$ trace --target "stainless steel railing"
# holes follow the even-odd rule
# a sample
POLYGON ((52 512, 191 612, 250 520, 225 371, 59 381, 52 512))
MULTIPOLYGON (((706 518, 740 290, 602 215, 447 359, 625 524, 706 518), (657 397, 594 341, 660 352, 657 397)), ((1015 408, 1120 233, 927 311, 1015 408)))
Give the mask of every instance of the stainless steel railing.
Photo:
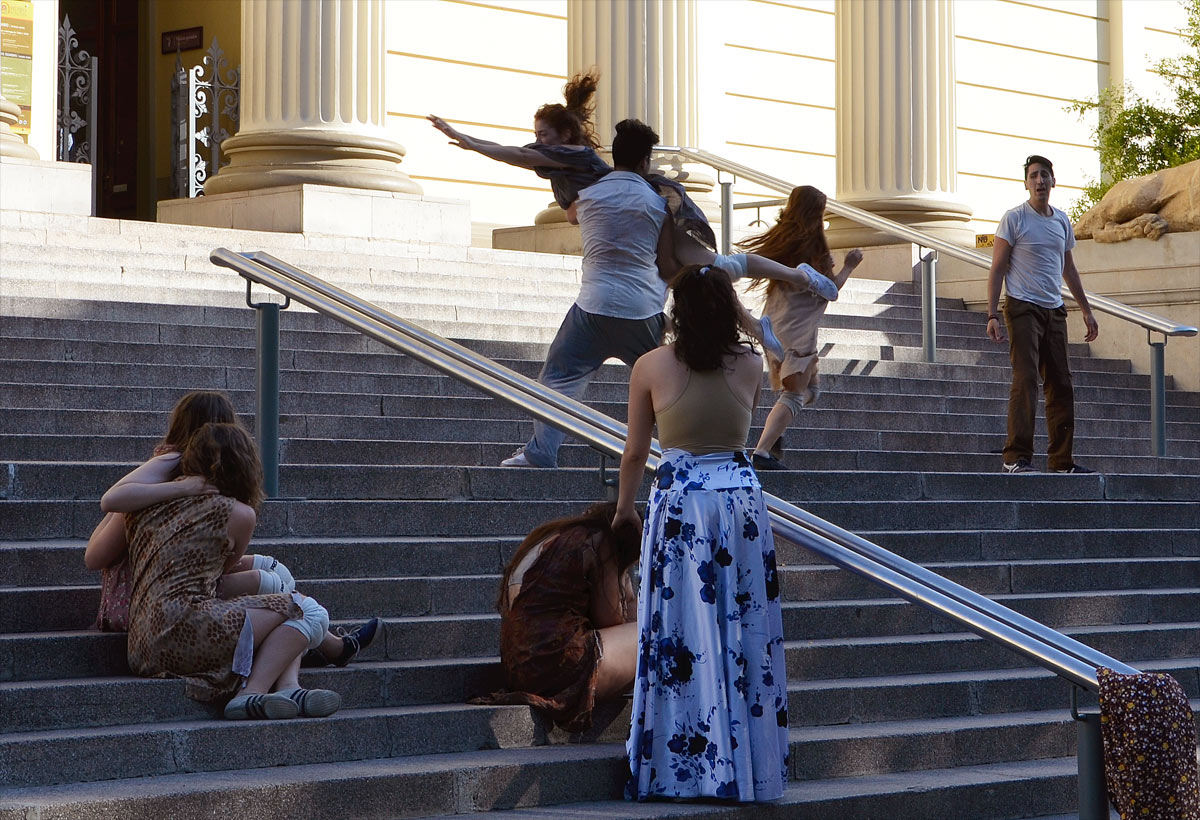
MULTIPOLYGON (((826 206, 828 211, 865 226, 914 244, 921 246, 923 346, 925 361, 936 361, 936 263, 938 254, 943 254, 985 269, 990 269, 991 259, 978 251, 963 247, 848 204, 829 199, 826 206)), ((1151 453, 1158 457, 1166 456, 1165 344, 1170 336, 1197 336, 1198 329, 1088 291, 1087 298, 1092 309, 1146 328, 1150 347, 1151 391, 1151 453), (1161 334, 1161 341, 1152 337, 1154 333, 1161 334)), ((780 179, 700 149, 657 145, 655 152, 675 154, 781 193, 789 194, 795 186, 780 179)), ((722 251, 728 254, 732 209, 732 182, 722 182, 722 251)), ((1065 284, 1061 288, 1064 298, 1075 300, 1065 284)))
MULTIPOLYGON (((569 399, 454 342, 445 339, 266 253, 239 254, 222 248, 212 251, 211 261, 234 270, 249 281, 261 284, 402 352, 458 380, 510 404, 582 440, 609 457, 621 456, 627 426, 573 399, 569 399)), ((1122 663, 815 516, 783 500, 767 494, 774 528, 784 536, 916 603, 933 609, 984 636, 996 639, 1078 685, 1096 691, 1095 667, 1103 665, 1129 672, 1135 671, 1122 663)), ((662 452, 655 441, 647 468, 653 471, 662 452)))
MULTIPOLYGON (((619 457, 625 444, 626 426, 574 400, 561 395, 458 344, 445 339, 268 254, 259 252, 243 254, 220 248, 212 252, 210 261, 238 272, 247 282, 248 304, 264 311, 278 306, 249 300, 250 283, 260 284, 341 323, 485 393, 510 404, 582 440, 606 456, 619 457)), ((813 552, 817 555, 1024 657, 1080 688, 1098 692, 1097 667, 1105 666, 1128 675, 1138 670, 880 547, 771 494, 765 494, 774 533, 813 552)), ((1079 722, 1081 756, 1080 782, 1094 793, 1104 782, 1099 746, 1099 723, 1091 716, 1078 716, 1072 694, 1072 712, 1079 722)), ((278 409, 278 396, 262 397, 264 382, 260 380, 258 415, 278 409)), ((655 441, 646 468, 653 472, 662 453, 655 441)), ((278 340, 264 340, 260 331, 260 357, 264 350, 278 352, 278 340)), ((260 448, 277 454, 279 441, 260 440, 260 448)), ((1089 804, 1104 806, 1107 801, 1093 794, 1089 804)), ((277 363, 260 365, 260 372, 277 370, 277 363)), ((275 425, 257 428, 277 430, 275 425)))

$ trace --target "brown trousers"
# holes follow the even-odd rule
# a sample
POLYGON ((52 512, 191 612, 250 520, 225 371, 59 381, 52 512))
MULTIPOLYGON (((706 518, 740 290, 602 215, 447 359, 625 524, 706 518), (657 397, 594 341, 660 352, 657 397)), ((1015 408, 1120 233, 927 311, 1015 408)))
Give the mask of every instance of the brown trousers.
POLYGON ((1043 383, 1048 444, 1048 469, 1053 470, 1069 468, 1073 463, 1073 439, 1074 421, 1073 388, 1068 361, 1066 307, 1049 309, 1009 296, 1003 308, 1010 342, 1010 358, 1012 366, 1012 381, 1008 407, 1007 438, 1003 453, 1004 463, 1012 463, 1022 459, 1032 461, 1039 375, 1043 383))

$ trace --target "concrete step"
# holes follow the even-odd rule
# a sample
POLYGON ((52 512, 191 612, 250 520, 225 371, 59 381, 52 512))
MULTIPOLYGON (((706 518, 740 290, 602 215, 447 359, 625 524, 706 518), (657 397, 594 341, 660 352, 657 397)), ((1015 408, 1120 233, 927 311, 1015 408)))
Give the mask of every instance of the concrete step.
MULTIPOLYGON (((238 338, 223 336, 218 328, 210 328, 211 339, 196 343, 96 341, 91 339, 69 339, 6 335, 0 338, 10 360, 162 363, 220 364, 246 360, 253 362, 257 355, 255 338, 249 329, 231 329, 238 338)), ((351 351, 338 349, 315 349, 287 345, 285 336, 281 341, 281 366, 288 369, 306 369, 327 371, 416 372, 425 367, 412 359, 387 349, 351 351)), ((821 348, 823 357, 835 360, 923 362, 919 338, 903 339, 892 333, 831 329, 822 333, 821 348)), ((947 365, 1004 367, 1009 363, 1007 351, 947 348, 939 351, 938 362, 947 365)), ((1073 373, 1088 372, 1130 373, 1132 364, 1127 360, 1101 359, 1080 356, 1072 358, 1071 366, 1073 373)), ((500 358, 499 363, 535 377, 540 367, 539 358, 514 360, 500 358)))
MULTIPOLYGON (((521 540, 518 536, 501 537, 484 536, 457 538, 332 538, 324 539, 255 537, 253 550, 275 556, 297 572, 299 578, 363 578, 386 577, 400 571, 409 575, 433 577, 477 573, 498 573, 521 540)), ((85 540, 42 540, 21 542, 0 541, 0 575, 7 587, 96 584, 97 575, 82 565, 85 540)))
MULTIPOLYGON (((536 524, 570 512, 580 504, 594 502, 600 492, 578 497, 553 500, 524 499, 515 509, 504 501, 377 500, 268 500, 260 511, 257 532, 265 536, 301 535, 318 537, 377 536, 465 536, 486 534, 517 535, 530 531, 536 524)), ((919 530, 1003 529, 1025 527, 1040 529, 1116 528, 1120 529, 1154 527, 1194 530, 1200 528, 1200 506, 1193 502, 1025 501, 1000 501, 984 505, 974 501, 913 500, 909 501, 816 501, 802 503, 809 512, 853 532, 901 528, 919 530)), ((10 540, 89 537, 99 515, 94 500, 0 500, 0 531, 10 540)))
MULTIPOLYGON (((928 565, 931 570, 1053 628, 1107 624, 1168 623, 1188 620, 1194 616, 1193 602, 1200 585, 1171 588, 1170 583, 1200 583, 1200 559, 1148 559, 1148 566, 1131 566, 1134 562, 1092 562, 1063 584, 1056 583, 1055 573, 1065 574, 1060 564, 1001 567, 928 565)), ((812 639, 917 634, 953 631, 960 627, 908 602, 889 597, 891 593, 832 567, 782 567, 781 572, 785 634, 794 638, 812 639)), ((299 590, 318 599, 334 616, 344 619, 488 615, 494 611, 500 576, 479 574, 470 576, 418 576, 333 579, 305 575, 297 578, 299 590)), ((0 587, 0 633, 87 629, 94 620, 101 596, 96 575, 83 585, 0 587)))
MULTIPOLYGON (((138 384, 149 387, 168 387, 248 390, 254 387, 254 360, 250 350, 242 350, 242 357, 213 357, 214 364, 148 364, 125 362, 34 361, 30 360, 0 362, 0 382, 19 384, 35 376, 39 385, 109 385, 138 384)), ((332 372, 281 367, 281 386, 283 390, 394 393, 415 393, 419 395, 474 395, 475 391, 445 376, 430 373, 332 372)), ((1009 369, 998 366, 941 364, 893 361, 869 361, 825 357, 822 362, 822 390, 831 390, 848 377, 868 377, 873 380, 902 379, 932 379, 956 382, 987 383, 1008 388, 1009 369)), ((1077 388, 1149 390, 1149 377, 1136 374, 1082 371, 1072 377, 1077 388)), ((626 383, 597 381, 590 386, 595 398, 611 400, 625 397, 626 383)))
MULTIPOLYGON (((127 820, 159 820, 168 811, 173 816, 235 813, 265 789, 274 797, 255 813, 262 820, 314 820, 332 816, 374 820, 486 814, 492 820, 529 820, 551 816, 565 820, 608 818, 715 818, 729 816, 730 806, 627 802, 619 799, 626 768, 621 746, 599 745, 474 752, 462 754, 225 772, 219 776, 188 774, 12 791, 0 801, 0 820, 24 820, 26 808, 36 809, 41 820, 77 819, 84 810, 110 813, 118 808, 127 820)), ((738 815, 764 820, 809 816, 838 820, 925 820, 936 817, 970 817, 974 820, 1002 820, 1066 812, 1076 805, 1074 757, 794 783, 778 803, 738 807, 738 815)))
MULTIPOLYGON (((968 634, 953 632, 932 632, 928 634, 821 638, 789 640, 785 643, 789 681, 795 681, 1012 669, 1026 667, 1029 662, 1011 651, 968 634)), ((0 681, 36 681, 128 675, 124 635, 76 630, 0 634, 0 681)), ((451 660, 495 658, 499 637, 499 618, 494 614, 385 618, 386 641, 377 641, 363 653, 364 660, 451 660)), ((1130 663, 1200 656, 1200 641, 1194 621, 1159 624, 1109 624, 1063 627, 1063 632, 1113 657, 1130 663)))
MULTIPOLYGON (((342 465, 349 463, 377 463, 401 465, 439 464, 454 467, 491 467, 512 454, 524 437, 522 429, 499 427, 497 435, 508 442, 481 442, 307 439, 298 437, 281 439, 281 464, 342 465)), ((820 444, 820 436, 806 437, 802 443, 793 436, 789 441, 807 444, 809 449, 786 449, 785 463, 803 471, 835 471, 999 473, 1000 455, 983 452, 942 453, 835 449, 812 449, 820 444)), ((0 433, 0 457, 17 461, 102 462, 137 463, 149 455, 160 437, 98 434, 79 435, 0 433)), ((1200 473, 1200 460, 1129 455, 1088 455, 1087 465, 1108 476, 1193 475, 1200 473)), ((567 443, 558 453, 561 468, 583 467, 596 471, 600 457, 591 447, 567 443)), ((302 415, 286 417, 283 427, 303 433, 307 421, 302 415)), ((785 481, 786 471, 777 478, 765 476, 767 482, 785 481)), ((78 492, 88 488, 68 488, 63 492, 78 492)), ((95 418, 96 426, 103 430, 102 419, 95 418)), ((114 423, 123 414, 111 413, 114 423)), ((47 423, 62 427, 54 419, 47 423)), ((165 421, 157 429, 165 429, 165 421)))
MULTIPOLYGON (((796 728, 1021 712, 1061 710, 1070 700, 1070 684, 1039 668, 1013 669, 800 681, 789 684, 789 722, 796 728)), ((0 706, 6 717, 0 733, 19 733, 61 729, 199 720, 212 717, 213 708, 185 697, 182 681, 118 676, 0 683, 0 706)), ((497 658, 406 661, 358 661, 345 668, 303 669, 301 682, 309 688, 333 688, 358 708, 372 708, 462 703, 472 697, 501 688, 503 675, 497 658)), ((1138 662, 1142 671, 1171 673, 1193 699, 1200 693, 1196 658, 1138 662)), ((614 712, 628 722, 628 705, 617 704, 614 712)), ((1096 705, 1085 696, 1081 702, 1090 709, 1096 705)), ((611 708, 602 706, 606 721, 611 708)))
MULTIPOLYGON (((1025 561, 1031 555, 1043 560, 1069 560, 1107 558, 1153 558, 1177 556, 1200 557, 1200 539, 1194 531, 1170 529, 1081 529, 1053 530, 864 531, 858 534, 917 563, 1008 561, 1025 561)), ((302 578, 369 578, 390 576, 399 570, 407 574, 427 577, 499 572, 520 541, 519 534, 506 537, 417 538, 254 538, 254 550, 277 557, 302 578)), ((84 540, 0 541, 0 575, 10 587, 69 585, 88 586, 96 584, 98 576, 83 565, 84 540)), ((821 560, 806 549, 778 539, 776 546, 779 563, 789 566, 820 564, 821 560)))
MULTIPOLYGON (((1045 501, 1082 500, 1138 501, 1191 501, 1200 498, 1200 476, 1025 474, 1017 477, 1001 473, 927 473, 853 470, 839 471, 792 470, 771 472, 761 477, 767 491, 797 504, 854 498, 858 501, 938 500, 1045 501)), ((597 473, 592 469, 520 470, 494 466, 299 464, 284 463, 280 470, 280 498, 416 500, 420 499, 545 499, 557 493, 572 498, 588 498, 599 489, 597 473)), ((7 491, 0 495, 14 501, 61 498, 95 498, 141 462, 93 463, 27 461, 0 461, 0 470, 8 475, 7 491)), ((649 477, 645 478, 640 497, 648 495, 649 477)))

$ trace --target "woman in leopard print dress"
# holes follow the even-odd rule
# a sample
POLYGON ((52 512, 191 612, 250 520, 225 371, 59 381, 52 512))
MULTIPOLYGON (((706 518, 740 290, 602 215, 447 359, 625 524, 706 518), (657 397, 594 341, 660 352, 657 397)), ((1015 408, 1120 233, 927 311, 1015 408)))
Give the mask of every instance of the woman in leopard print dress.
POLYGON ((130 473, 106 493, 101 504, 105 512, 124 512, 133 579, 127 653, 131 669, 140 676, 184 678, 188 696, 201 701, 218 701, 234 695, 225 708, 226 718, 277 718, 331 715, 340 705, 340 696, 328 690, 302 690, 297 677, 302 654, 324 636, 329 615, 313 600, 297 593, 250 595, 224 600, 217 597, 217 579, 244 554, 256 522, 256 509, 262 500, 261 469, 253 439, 237 424, 206 424, 192 436, 179 463, 181 479, 163 482, 152 461, 130 473))

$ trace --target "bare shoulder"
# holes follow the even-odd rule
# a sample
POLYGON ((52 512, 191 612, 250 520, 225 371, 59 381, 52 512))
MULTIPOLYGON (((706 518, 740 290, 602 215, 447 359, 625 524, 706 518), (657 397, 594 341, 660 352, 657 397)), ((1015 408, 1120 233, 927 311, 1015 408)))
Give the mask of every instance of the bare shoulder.
POLYGON ((660 346, 641 355, 634 364, 633 372, 652 373, 659 372, 664 368, 672 365, 676 360, 673 348, 669 346, 660 346))
POLYGON ((763 360, 761 355, 748 345, 743 344, 738 345, 739 353, 734 358, 736 368, 740 371, 758 371, 762 369, 763 360))
POLYGON ((231 509, 229 523, 230 532, 243 531, 252 532, 256 524, 257 517, 254 509, 245 503, 235 500, 231 509))

